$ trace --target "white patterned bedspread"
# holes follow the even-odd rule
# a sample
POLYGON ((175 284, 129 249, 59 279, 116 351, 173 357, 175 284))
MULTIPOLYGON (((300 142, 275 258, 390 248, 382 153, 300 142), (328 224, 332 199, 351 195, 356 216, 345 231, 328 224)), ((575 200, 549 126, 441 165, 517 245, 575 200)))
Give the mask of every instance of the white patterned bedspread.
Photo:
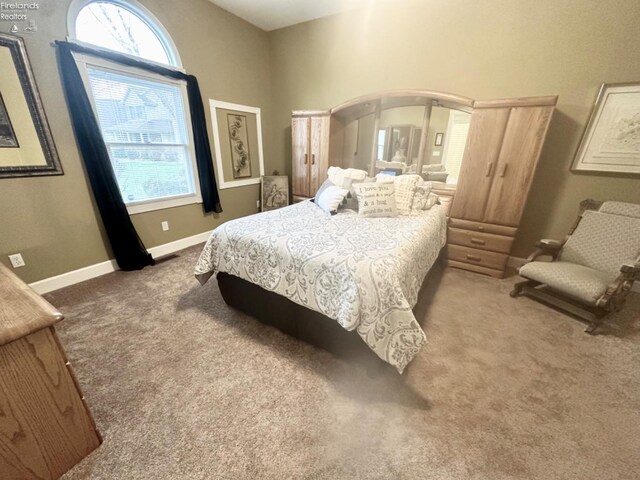
POLYGON ((380 358, 396 367, 400 373, 415 356, 427 340, 412 312, 422 283, 446 241, 446 219, 444 210, 439 204, 417 216, 403 216, 392 218, 367 218, 348 212, 330 216, 308 200, 295 205, 226 222, 215 229, 204 247, 195 269, 196 276, 203 285, 214 273, 225 272, 251 282, 334 319, 347 330, 354 330, 380 358))

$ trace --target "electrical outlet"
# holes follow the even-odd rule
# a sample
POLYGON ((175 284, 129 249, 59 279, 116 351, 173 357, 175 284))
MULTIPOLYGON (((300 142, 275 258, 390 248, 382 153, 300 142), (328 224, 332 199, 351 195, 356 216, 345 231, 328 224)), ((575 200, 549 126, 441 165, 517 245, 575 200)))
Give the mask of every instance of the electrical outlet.
POLYGON ((260 200, 256 200, 256 206, 259 210, 260 206, 260 200))
POLYGON ((168 221, 164 221, 160 224, 162 225, 162 229, 163 231, 167 231, 169 230, 169 226, 168 221))
POLYGON ((14 254, 8 256, 13 267, 13 268, 17 268, 22 267, 26 265, 22 256, 19 252, 18 254, 14 254))

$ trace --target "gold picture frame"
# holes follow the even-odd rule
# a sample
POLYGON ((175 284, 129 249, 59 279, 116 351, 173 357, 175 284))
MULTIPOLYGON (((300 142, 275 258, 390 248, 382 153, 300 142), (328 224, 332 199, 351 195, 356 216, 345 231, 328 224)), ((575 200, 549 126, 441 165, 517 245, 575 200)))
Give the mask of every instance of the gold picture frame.
POLYGON ((0 69, 3 73, 0 77, 0 95, 2 99, 0 110, 0 177, 16 177, 50 175, 62 175, 63 171, 30 65, 23 40, 19 37, 0 33, 0 69))

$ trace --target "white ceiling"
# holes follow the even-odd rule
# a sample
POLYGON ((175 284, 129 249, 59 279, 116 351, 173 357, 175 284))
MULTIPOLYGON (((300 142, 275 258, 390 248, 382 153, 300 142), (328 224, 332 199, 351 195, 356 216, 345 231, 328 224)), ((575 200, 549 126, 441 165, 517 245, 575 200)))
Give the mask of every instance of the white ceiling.
POLYGON ((269 31, 307 21, 358 8, 370 3, 374 0, 210 0, 211 2, 256 26, 264 30, 269 31))

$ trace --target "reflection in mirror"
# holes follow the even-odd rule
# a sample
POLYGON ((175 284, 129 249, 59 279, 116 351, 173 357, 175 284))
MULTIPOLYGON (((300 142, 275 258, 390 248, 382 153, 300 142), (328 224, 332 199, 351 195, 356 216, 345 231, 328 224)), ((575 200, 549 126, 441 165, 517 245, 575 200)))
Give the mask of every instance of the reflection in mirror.
MULTIPOLYGON (((470 113, 436 106, 431 111, 429 126, 421 172, 424 180, 456 184, 462 162, 470 120, 470 113)), ((397 174, 408 173, 416 173, 424 113, 424 107, 414 106, 389 109, 382 112, 378 135, 376 171, 392 171, 397 174)))
POLYGON ((345 125, 342 158, 342 162, 343 168, 355 168, 368 171, 372 156, 374 121, 374 115, 372 114, 350 122, 345 125))
POLYGON ((456 184, 460 172, 470 121, 470 113, 442 107, 433 107, 429 127, 429 133, 427 139, 427 146, 422 171, 426 180, 444 182, 451 184, 456 184))

